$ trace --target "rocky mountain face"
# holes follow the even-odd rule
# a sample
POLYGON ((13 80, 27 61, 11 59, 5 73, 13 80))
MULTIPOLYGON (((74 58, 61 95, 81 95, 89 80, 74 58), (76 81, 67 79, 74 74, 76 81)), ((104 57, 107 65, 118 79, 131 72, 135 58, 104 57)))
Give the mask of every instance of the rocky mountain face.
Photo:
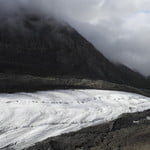
POLYGON ((149 88, 149 82, 141 75, 135 72, 124 66, 119 65, 115 65, 108 60, 91 44, 77 32, 77 31, 67 24, 59 21, 53 18, 47 19, 39 17, 32 15, 27 15, 17 19, 13 19, 1 20, 2 24, 0 26, 0 72, 10 74, 26 74, 39 76, 46 77, 44 76, 63 77, 83 78, 90 79, 99 79, 116 83, 126 84, 141 88, 149 88))

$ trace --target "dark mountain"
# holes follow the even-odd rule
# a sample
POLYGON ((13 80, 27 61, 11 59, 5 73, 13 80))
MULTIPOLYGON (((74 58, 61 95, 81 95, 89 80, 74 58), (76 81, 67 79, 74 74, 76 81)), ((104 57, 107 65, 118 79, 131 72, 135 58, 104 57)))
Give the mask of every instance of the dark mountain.
POLYGON ((77 32, 77 31, 67 24, 59 21, 53 18, 48 19, 31 15, 27 15, 23 17, 10 18, 1 20, 0 31, 0 72, 10 74, 27 74, 45 77, 48 76, 59 77, 80 78, 95 79, 100 79, 116 83, 126 84, 142 88, 149 88, 149 84, 147 80, 140 74, 135 72, 124 66, 120 65, 116 65, 112 63, 107 59, 91 44, 77 32))

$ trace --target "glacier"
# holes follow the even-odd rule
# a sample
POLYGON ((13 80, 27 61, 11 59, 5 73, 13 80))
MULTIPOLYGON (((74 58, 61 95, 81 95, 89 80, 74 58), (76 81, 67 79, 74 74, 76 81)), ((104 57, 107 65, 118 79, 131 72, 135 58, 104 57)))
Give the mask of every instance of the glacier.
POLYGON ((150 98, 140 95, 132 93, 116 91, 94 90, 53 90, 49 91, 45 91, 32 93, 26 93, 4 94, 0 94, 0 149, 4 149, 5 147, 9 146, 17 150, 21 150, 22 149, 33 145, 38 142, 48 138, 56 136, 61 134, 79 130, 79 129, 104 123, 118 118, 121 114, 126 113, 140 112, 145 110, 150 109, 150 98))

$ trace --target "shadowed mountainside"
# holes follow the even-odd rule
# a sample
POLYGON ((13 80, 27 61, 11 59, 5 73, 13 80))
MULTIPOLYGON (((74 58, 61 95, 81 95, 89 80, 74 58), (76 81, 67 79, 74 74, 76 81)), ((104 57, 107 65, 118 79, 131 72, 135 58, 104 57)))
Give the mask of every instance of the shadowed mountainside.
POLYGON ((140 88, 149 88, 149 82, 140 74, 135 72, 124 66, 120 65, 115 65, 108 60, 98 51, 85 39, 74 29, 67 24, 54 19, 54 18, 47 19, 39 17, 32 15, 26 15, 20 18, 15 18, 2 20, 2 24, 0 26, 0 72, 9 74, 26 74, 40 76, 45 77, 52 76, 54 77, 59 76, 65 76, 73 78, 98 79, 122 84, 126 84, 140 88))

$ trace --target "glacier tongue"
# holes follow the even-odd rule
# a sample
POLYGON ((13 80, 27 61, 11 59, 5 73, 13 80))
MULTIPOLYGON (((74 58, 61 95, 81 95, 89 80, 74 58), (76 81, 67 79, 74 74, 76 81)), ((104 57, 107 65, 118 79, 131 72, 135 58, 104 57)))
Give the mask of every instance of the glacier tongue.
POLYGON ((31 93, 2 94, 0 94, 0 149, 5 147, 9 145, 18 150, 32 145, 37 142, 41 141, 49 137, 60 135, 60 134, 78 130, 82 128, 87 127, 93 125, 99 124, 116 119, 120 115, 124 113, 128 113, 132 112, 143 111, 150 108, 150 98, 146 97, 136 94, 131 93, 114 91, 92 90, 56 90, 52 91, 31 93))

